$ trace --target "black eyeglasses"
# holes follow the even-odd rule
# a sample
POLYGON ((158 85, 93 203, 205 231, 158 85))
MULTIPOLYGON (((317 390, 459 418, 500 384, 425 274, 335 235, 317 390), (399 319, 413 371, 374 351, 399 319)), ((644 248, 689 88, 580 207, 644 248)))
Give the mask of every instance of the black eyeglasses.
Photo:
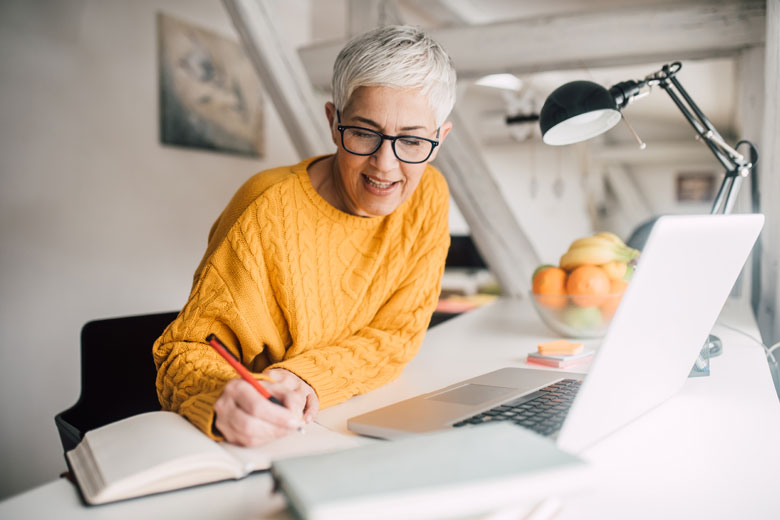
MULTIPOLYGON (((439 141, 412 135, 406 135, 390 136, 364 127, 341 125, 340 112, 337 111, 338 124, 337 128, 341 134, 342 146, 346 151, 355 155, 364 156, 372 155, 381 147, 384 140, 391 141, 393 152, 399 161, 412 164, 422 163, 428 160, 439 141)), ((438 138, 439 129, 436 134, 438 138)))

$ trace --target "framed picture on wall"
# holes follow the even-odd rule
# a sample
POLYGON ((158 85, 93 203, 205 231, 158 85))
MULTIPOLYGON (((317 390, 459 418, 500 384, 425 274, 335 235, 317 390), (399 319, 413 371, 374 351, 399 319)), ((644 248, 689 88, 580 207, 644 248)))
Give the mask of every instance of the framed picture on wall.
POLYGON ((165 144, 211 150, 260 157, 264 152, 264 135, 261 84, 251 64, 238 43, 208 30, 200 28, 162 13, 157 15, 159 69, 160 141, 165 144))
POLYGON ((710 202, 714 199, 716 186, 716 175, 712 172, 678 172, 676 179, 676 198, 678 202, 710 202))

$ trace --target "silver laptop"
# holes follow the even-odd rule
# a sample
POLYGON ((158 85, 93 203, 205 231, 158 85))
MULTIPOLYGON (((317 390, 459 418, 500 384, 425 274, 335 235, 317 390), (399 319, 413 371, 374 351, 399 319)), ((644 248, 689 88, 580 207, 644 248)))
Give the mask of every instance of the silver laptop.
POLYGON ((683 385, 725 302, 763 226, 763 214, 745 215, 664 216, 657 220, 641 254, 635 274, 610 325, 587 375, 546 370, 507 367, 348 419, 348 429, 356 433, 381 438, 390 438, 495 420, 509 420, 556 439, 559 447, 578 453, 674 395, 683 385))

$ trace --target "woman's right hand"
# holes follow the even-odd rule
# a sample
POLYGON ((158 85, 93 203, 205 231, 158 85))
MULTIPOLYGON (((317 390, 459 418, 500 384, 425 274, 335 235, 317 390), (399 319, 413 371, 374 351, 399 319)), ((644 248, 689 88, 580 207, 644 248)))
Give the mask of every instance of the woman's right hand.
MULTIPOLYGON (((214 410, 216 415, 215 426, 228 442, 244 446, 257 446, 287 435, 305 425, 300 410, 294 412, 285 406, 278 405, 265 398, 247 382, 239 378, 228 381, 221 395, 215 403, 214 410)), ((274 395, 283 403, 288 403, 292 400, 283 395, 274 395)), ((280 390, 275 389, 275 394, 280 390)))

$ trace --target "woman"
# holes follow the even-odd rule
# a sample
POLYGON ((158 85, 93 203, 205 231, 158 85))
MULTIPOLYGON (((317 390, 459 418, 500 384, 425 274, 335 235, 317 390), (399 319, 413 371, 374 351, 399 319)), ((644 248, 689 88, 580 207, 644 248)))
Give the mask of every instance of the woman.
POLYGON ((349 41, 334 64, 333 101, 324 106, 336 153, 259 173, 241 187, 210 230, 208 248, 194 276, 193 290, 181 313, 154 344, 158 395, 163 408, 179 412, 212 437, 243 445, 257 445, 285 435, 314 420, 319 408, 335 404, 395 379, 418 350, 437 301, 448 244, 448 191, 442 175, 430 165, 452 126, 446 120, 455 99, 455 71, 442 48, 415 27, 393 26, 376 29, 349 41), (274 405, 239 377, 204 339, 213 332, 284 406, 274 405))

